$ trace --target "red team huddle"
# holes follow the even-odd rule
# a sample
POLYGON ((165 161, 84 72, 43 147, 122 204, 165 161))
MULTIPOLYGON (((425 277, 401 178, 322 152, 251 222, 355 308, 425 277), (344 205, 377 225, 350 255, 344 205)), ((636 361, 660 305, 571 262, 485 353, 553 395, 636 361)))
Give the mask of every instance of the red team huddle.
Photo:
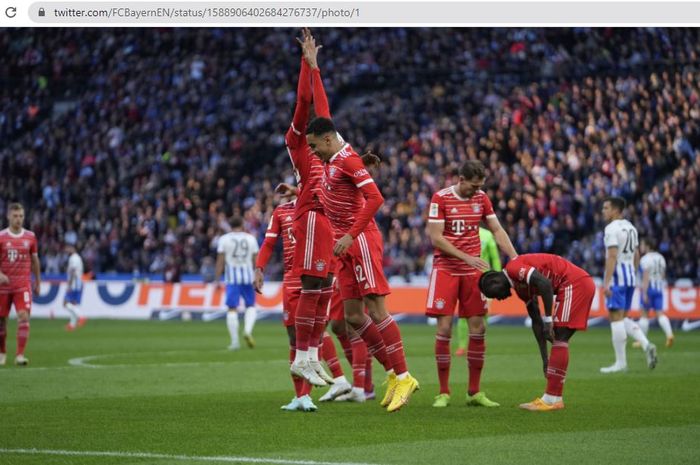
MULTIPOLYGON (((383 240, 374 218, 384 199, 362 159, 338 133, 332 121, 317 59, 319 47, 306 28, 301 41, 302 55, 295 113, 285 141, 298 186, 280 185, 277 192, 296 199, 278 206, 274 211, 256 262, 255 287, 259 293, 263 284, 263 272, 281 236, 284 252, 283 309, 290 345, 290 367, 296 396, 283 410, 317 410, 309 395, 312 386, 333 386, 320 400, 345 400, 361 402, 374 397, 371 375, 371 360, 376 357, 387 373, 387 389, 380 404, 390 412, 401 409, 420 386, 408 371, 399 327, 385 309, 384 298, 391 292, 383 270, 383 240), (353 385, 346 381, 332 341, 325 331, 328 318, 353 369, 353 385), (320 366, 319 355, 328 363, 332 377, 320 366), (316 117, 310 120, 311 104, 316 117)), ((434 194, 430 203, 427 229, 435 250, 426 303, 426 315, 438 318, 435 351, 440 390, 432 406, 446 408, 449 404, 450 343, 454 310, 469 323, 467 404, 496 407, 500 405, 486 397, 480 386, 486 348, 484 319, 488 309, 486 297, 504 299, 513 291, 526 303, 542 358, 547 385, 544 396, 520 407, 528 410, 543 411, 563 409, 562 392, 568 364, 568 341, 576 330, 585 330, 595 289, 592 278, 583 270, 557 256, 545 254, 518 255, 497 218, 489 198, 482 190, 486 171, 479 161, 467 161, 460 170, 457 183, 434 194), (489 265, 480 258, 479 224, 484 222, 493 233, 500 250, 511 259, 502 272, 487 271, 489 265), (544 317, 540 317, 539 298, 544 303, 544 317), (553 343, 550 355, 547 351, 547 339, 553 343)), ((9 204, 10 227, 0 232, 0 366, 6 363, 7 316, 13 304, 18 316, 16 364, 27 365, 24 351, 28 337, 32 294, 39 291, 40 273, 35 235, 23 229, 24 211, 20 204, 9 204)))

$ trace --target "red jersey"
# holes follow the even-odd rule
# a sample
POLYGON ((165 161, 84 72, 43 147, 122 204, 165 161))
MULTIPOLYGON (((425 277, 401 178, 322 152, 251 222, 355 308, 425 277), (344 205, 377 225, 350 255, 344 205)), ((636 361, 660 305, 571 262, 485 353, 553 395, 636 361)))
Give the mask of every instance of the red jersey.
POLYGON ((298 282, 301 278, 295 277, 291 274, 293 264, 295 239, 293 233, 293 228, 294 214, 296 206, 296 201, 293 201, 278 205, 273 212, 265 235, 265 239, 262 245, 256 261, 256 267, 264 269, 269 261, 275 246, 281 235, 283 247, 284 281, 286 283, 298 282))
POLYGON ((292 123, 285 136, 285 142, 293 167, 298 189, 294 219, 298 218, 308 211, 312 210, 323 212, 320 200, 320 182, 323 171, 323 165, 320 159, 316 156, 308 145, 305 132, 313 94, 315 108, 317 115, 330 118, 330 114, 326 96, 318 69, 311 70, 305 60, 302 59, 298 88, 296 107, 292 123), (314 88, 312 90, 312 76, 314 88))
POLYGON ((342 149, 323 165, 324 171, 322 181, 322 200, 325 212, 334 230, 336 239, 348 233, 354 238, 363 231, 377 230, 377 226, 373 217, 383 202, 382 196, 360 157, 349 144, 345 143, 342 149))
POLYGON ((8 277, 10 281, 9 284, 0 284, 0 293, 4 294, 22 291, 29 291, 31 288, 31 269, 32 255, 38 254, 38 248, 35 234, 29 230, 23 229, 21 233, 17 234, 13 234, 9 229, 0 230, 0 271, 8 277))
MULTIPOLYGON (((459 250, 469 255, 479 257, 481 253, 481 243, 479 235, 479 226, 481 221, 495 215, 492 204, 488 197, 483 191, 479 190, 471 198, 463 198, 459 196, 456 186, 451 186, 434 194, 431 200, 428 222, 433 223, 444 223, 445 227, 442 235, 459 250)), ((454 276, 461 275, 477 275, 477 270, 458 259, 448 255, 435 247, 433 267, 439 270, 447 271, 454 276)))
POLYGON ((568 261, 556 255, 548 254, 523 254, 512 260, 505 266, 503 271, 517 294, 523 301, 528 302, 538 293, 529 283, 532 273, 536 270, 551 281, 554 296, 560 293, 564 288, 582 278, 591 278, 587 272, 568 261))

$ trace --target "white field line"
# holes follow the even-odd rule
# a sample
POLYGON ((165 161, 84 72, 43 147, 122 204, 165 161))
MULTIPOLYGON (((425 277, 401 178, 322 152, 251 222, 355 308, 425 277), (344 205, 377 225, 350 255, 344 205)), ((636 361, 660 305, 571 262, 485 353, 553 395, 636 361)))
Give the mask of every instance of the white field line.
POLYGON ((157 459, 176 461, 191 461, 212 462, 235 463, 277 464, 284 465, 374 465, 366 463, 334 462, 303 460, 296 460, 277 458, 262 458, 238 456, 200 456, 176 455, 146 452, 106 451, 83 451, 61 450, 28 448, 30 449, 20 449, 0 448, 0 454, 50 455, 58 456, 79 457, 105 457, 157 459))

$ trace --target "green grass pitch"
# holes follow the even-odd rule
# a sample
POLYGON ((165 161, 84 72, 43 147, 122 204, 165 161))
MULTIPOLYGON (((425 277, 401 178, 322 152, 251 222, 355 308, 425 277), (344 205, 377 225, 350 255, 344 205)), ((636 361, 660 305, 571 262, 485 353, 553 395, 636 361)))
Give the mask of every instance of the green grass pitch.
MULTIPOLYGON (((532 333, 524 327, 490 327, 487 336, 487 357, 481 387, 503 407, 492 409, 465 407, 466 360, 452 358, 452 405, 445 409, 433 409, 430 404, 437 393, 437 378, 433 353, 434 327, 406 324, 401 326, 411 372, 420 380, 421 389, 401 412, 389 414, 372 401, 365 404, 320 404, 317 413, 283 412, 278 409, 294 395, 288 373, 286 336, 279 322, 259 323, 256 329, 257 348, 230 352, 224 322, 91 321, 77 333, 65 333, 62 321, 33 321, 27 354, 32 364, 26 368, 13 367, 15 322, 10 323, 8 365, 0 368, 0 464, 141 464, 264 463, 316 465, 322 463, 401 464, 485 463, 590 464, 663 464, 700 463, 700 333, 678 333, 673 349, 664 349, 661 332, 653 329, 651 337, 659 347, 659 367, 649 372, 641 352, 628 346, 629 373, 617 375, 599 375, 599 367, 612 363, 613 355, 608 328, 593 329, 573 336, 565 396, 566 410, 537 414, 518 410, 517 405, 541 394, 545 385, 532 333), (69 365, 70 359, 78 359, 82 366, 69 365)), ((374 373, 378 397, 383 393, 381 371, 376 363, 374 373)), ((326 391, 313 392, 314 400, 326 391)))

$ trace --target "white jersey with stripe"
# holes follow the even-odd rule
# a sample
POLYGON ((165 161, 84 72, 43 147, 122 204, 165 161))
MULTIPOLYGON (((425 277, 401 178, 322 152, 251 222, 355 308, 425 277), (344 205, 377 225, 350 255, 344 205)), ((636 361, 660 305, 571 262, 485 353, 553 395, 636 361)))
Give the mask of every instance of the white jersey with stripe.
POLYGON ((642 257, 640 261, 640 266, 643 272, 649 272, 649 288, 662 291, 666 284, 665 278, 666 276, 666 260, 659 252, 649 252, 642 257))
POLYGON ((78 253, 74 252, 70 256, 68 260, 67 271, 67 277, 68 287, 69 291, 78 291, 82 289, 82 279, 84 272, 84 265, 82 259, 78 253), (72 282, 71 280, 71 276, 75 276, 72 282))
POLYGON ((634 265, 634 261, 635 253, 639 245, 638 238, 638 233, 635 227, 626 219, 619 219, 611 222, 606 226, 604 234, 604 243, 606 248, 617 247, 617 259, 615 269, 613 273, 612 282, 614 286, 629 286, 634 287, 636 284, 636 271, 634 265))
POLYGON ((218 242, 217 253, 224 253, 225 263, 225 283, 230 284, 245 285, 252 284, 254 280, 254 256, 259 250, 259 246, 254 236, 245 232, 231 232, 221 236, 218 242))

